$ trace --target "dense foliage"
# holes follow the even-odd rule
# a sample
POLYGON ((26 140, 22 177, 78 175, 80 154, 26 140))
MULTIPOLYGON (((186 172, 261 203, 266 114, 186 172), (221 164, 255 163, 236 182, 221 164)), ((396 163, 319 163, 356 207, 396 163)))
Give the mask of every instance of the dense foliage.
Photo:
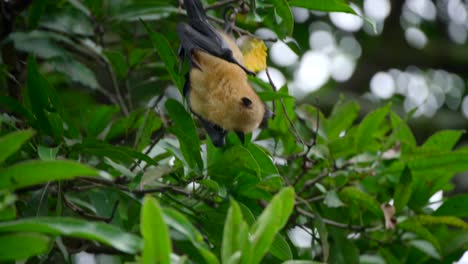
MULTIPOLYGON (((262 98, 270 104, 276 103, 276 116, 265 129, 242 144, 235 134, 228 134, 227 147, 215 148, 184 105, 180 95, 183 79, 177 56, 178 41, 174 31, 176 23, 184 19, 184 11, 176 1, 141 0, 83 1, 36 1, 19 12, 12 12, 16 30, 2 29, 2 58, 0 70, 0 135, 0 262, 28 259, 27 263, 69 263, 78 252, 109 255, 101 261, 108 263, 315 263, 453 263, 468 249, 468 224, 462 219, 468 217, 468 195, 449 197, 436 211, 428 207, 429 198, 437 191, 451 189, 451 178, 458 172, 468 171, 468 147, 454 148, 463 132, 454 130, 440 131, 418 145, 404 118, 393 112, 390 103, 363 116, 359 104, 340 98, 330 113, 324 114, 312 104, 295 102, 285 85, 275 94, 270 85, 256 78, 251 78, 262 98), (297 229, 310 234, 309 244, 298 246, 297 229)), ((289 6, 307 7, 313 10, 353 12, 344 1, 275 0, 270 2, 254 1, 228 1, 249 13, 238 14, 235 34, 246 34, 262 26, 272 28, 281 39, 292 35, 294 23, 289 6)), ((212 3, 210 17, 223 24, 223 5, 212 3)), ((2 1, 2 7, 15 3, 2 1)))

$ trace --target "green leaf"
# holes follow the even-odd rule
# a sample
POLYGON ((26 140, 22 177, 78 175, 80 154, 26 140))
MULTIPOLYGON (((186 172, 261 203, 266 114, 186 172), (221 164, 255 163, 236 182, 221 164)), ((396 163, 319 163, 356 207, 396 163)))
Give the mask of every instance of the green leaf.
POLYGON ((67 0, 69 3, 77 9, 81 11, 84 14, 89 17, 91 17, 91 12, 81 1, 77 0, 67 0))
POLYGON ((188 238, 193 245, 199 252, 203 257, 206 263, 211 264, 211 263, 215 264, 219 262, 214 254, 210 250, 209 246, 205 243, 201 234, 192 224, 187 218, 186 216, 171 208, 164 208, 164 220, 169 226, 188 238))
POLYGON ((144 247, 142 253, 142 263, 149 264, 157 263, 166 264, 170 264, 171 244, 168 227, 164 221, 162 210, 157 200, 149 196, 145 196, 143 203, 141 214, 141 224, 140 229, 144 242, 144 247))
POLYGON ((2 245, 0 248, 0 261, 25 260, 30 257, 42 254, 47 252, 49 248, 51 240, 46 236, 38 234, 32 233, 15 233, 11 234, 0 235, 0 245, 2 245))
POLYGON ((289 260, 282 263, 283 264, 322 264, 322 262, 313 261, 305 260, 289 260))
POLYGON ((360 107, 356 102, 344 102, 344 103, 340 101, 335 105, 329 118, 327 122, 327 135, 330 141, 331 140, 337 139, 342 132, 347 130, 353 123, 358 116, 359 111, 360 107))
POLYGON ((340 197, 343 202, 357 205, 361 208, 366 209, 370 211, 375 215, 383 219, 384 216, 379 204, 376 199, 368 194, 363 192, 355 187, 344 187, 340 192, 340 197))
POLYGON ((150 110, 148 110, 141 122, 141 126, 140 124, 137 133, 137 137, 135 141, 136 143, 136 150, 141 151, 150 144, 153 133, 154 132, 158 129, 160 129, 163 124, 161 119, 156 115, 154 111, 150 110))
POLYGON ((265 209, 250 230, 251 235, 249 244, 244 245, 243 252, 249 252, 246 257, 242 256, 242 263, 246 263, 253 264, 260 263, 261 260, 268 251, 274 239, 274 237, 284 226, 289 218, 294 206, 295 194, 293 187, 288 187, 283 189, 277 194, 273 198, 270 203, 265 209))
POLYGON ((47 6, 47 1, 36 1, 32 3, 31 9, 29 17, 29 26, 32 28, 36 28, 38 25, 39 21, 43 14, 45 10, 46 4, 47 6))
POLYGON ((405 168, 402 174, 401 174, 399 183, 396 187, 394 195, 394 204, 396 211, 397 212, 401 211, 406 205, 410 199, 413 189, 413 183, 412 174, 409 168, 405 166, 405 168))
POLYGON ((278 259, 283 261, 292 259, 293 257, 292 251, 288 243, 285 238, 278 233, 274 238, 270 248, 270 253, 278 259))
POLYGON ((132 50, 131 51, 129 61, 130 67, 135 67, 139 65, 150 53, 150 51, 145 49, 142 49, 136 48, 132 50))
POLYGON ((408 126, 398 115, 393 112, 390 112, 390 116, 393 132, 395 139, 406 144, 408 144, 411 146, 415 146, 416 144, 416 140, 411 130, 408 126))
POLYGON ((94 169, 79 163, 72 161, 66 160, 44 161, 34 160, 20 163, 14 165, 0 170, 0 189, 16 189, 37 184, 45 183, 49 181, 71 179, 80 176, 97 176, 98 172, 94 169))
POLYGON ((34 120, 32 113, 17 101, 14 99, 8 96, 0 96, 0 106, 1 106, 5 109, 11 111, 11 112, 19 114, 26 118, 29 122, 33 122, 34 120))
POLYGON ((464 131, 458 130, 446 130, 442 131, 439 131, 434 134, 424 143, 422 147, 423 149, 443 151, 450 151, 455 145, 459 140, 462 135, 463 135, 464 131))
POLYGON ((50 125, 47 117, 45 111, 52 111, 53 107, 50 102, 48 94, 51 88, 49 83, 47 81, 39 72, 38 66, 34 58, 31 55, 28 60, 27 95, 30 100, 32 110, 37 120, 37 124, 41 130, 48 134, 52 134, 52 129, 50 125))
POLYGON ((109 60, 112 66, 118 77, 123 78, 125 78, 127 74, 128 70, 126 60, 123 54, 119 52, 109 51, 104 52, 105 55, 109 60))
POLYGON ((389 249, 384 248, 380 248, 379 250, 379 254, 383 257, 387 264, 400 264, 400 260, 395 256, 392 253, 389 249))
POLYGON ((87 135, 90 137, 96 137, 108 126, 115 114, 119 113, 119 107, 113 105, 111 106, 101 105, 94 109, 90 109, 88 113, 88 119, 86 120, 87 128, 87 135))
POLYGON ((358 152, 362 152, 368 150, 375 151, 375 141, 374 137, 375 137, 381 124, 384 120, 390 109, 390 104, 387 105, 376 110, 375 110, 367 115, 360 124, 358 128, 355 140, 356 147, 358 152))
MULTIPOLYGON (((223 237, 221 249, 221 257, 222 263, 228 263, 229 260, 233 258, 235 254, 242 251, 242 247, 248 242, 248 227, 247 223, 243 219, 242 213, 239 206, 235 200, 231 199, 231 205, 228 211, 224 227, 223 237)), ((235 262, 232 259, 231 262, 235 262)))
POLYGON ((418 236, 420 238, 425 240, 429 242, 438 250, 440 250, 440 246, 439 242, 435 236, 415 219, 411 218, 397 224, 397 227, 406 231, 411 232, 418 236))
POLYGON ((141 238, 135 235, 123 231, 117 227, 109 224, 87 221, 79 219, 64 217, 39 217, 35 218, 27 218, 15 221, 0 222, 0 232, 37 232, 52 235, 57 235, 75 237, 99 242, 112 247, 123 252, 130 254, 136 254, 142 249, 143 245, 141 238))
POLYGON ((169 74, 171 78, 174 83, 178 88, 181 94, 183 89, 182 80, 179 74, 176 69, 178 64, 177 62, 177 58, 169 43, 165 37, 161 34, 157 32, 152 31, 146 23, 142 21, 149 35, 153 45, 164 63, 169 74))
POLYGON ((292 6, 302 7, 305 8, 313 10, 329 12, 344 12, 354 14, 356 14, 354 10, 347 4, 345 0, 312 0, 314 1, 306 0, 292 0, 288 2, 292 6))
POLYGON ((268 12, 272 12, 275 18, 269 19, 265 19, 265 24, 275 31, 281 39, 285 39, 287 37, 292 35, 294 25, 294 21, 293 16, 288 3, 287 0, 271 0, 273 10, 268 12))
POLYGON ((443 225, 457 227, 463 229, 468 230, 468 224, 464 221, 461 219, 454 216, 441 216, 423 215, 419 215, 415 217, 419 223, 425 226, 432 225, 443 225))
POLYGON ((172 133, 176 135, 179 141, 180 148, 187 163, 192 169, 196 167, 201 170, 203 167, 203 163, 200 152, 200 143, 197 132, 195 124, 189 113, 188 113, 180 103, 172 99, 166 102, 166 108, 168 111, 170 116, 174 122, 173 126, 169 129, 172 133))
POLYGON ((95 72, 94 72, 84 64, 76 60, 70 56, 63 56, 61 57, 55 57, 48 60, 48 61, 55 70, 62 73, 66 75, 73 81, 92 89, 99 89, 100 85, 97 80, 95 72))
POLYGON ((449 172, 454 173, 466 171, 468 170, 468 148, 462 148, 456 151, 444 152, 425 151, 421 153, 413 153, 412 155, 408 155, 407 159, 407 163, 409 167, 413 173, 424 174, 431 174, 435 171, 439 170, 443 171, 447 173, 449 172))
POLYGON ((420 250, 433 258, 437 259, 441 259, 440 253, 438 251, 436 247, 432 244, 426 241, 422 240, 413 240, 409 242, 412 246, 420 250))
POLYGON ((60 147, 50 148, 42 146, 38 146, 37 149, 39 158, 42 160, 55 160, 60 147))
POLYGON ((342 201, 340 200, 336 191, 328 191, 326 194, 324 201, 325 205, 326 205, 331 208, 335 208, 340 207, 344 205, 342 201))
POLYGON ((464 217, 468 217, 468 194, 460 194, 462 195, 457 195, 450 197, 443 203, 441 207, 438 208, 434 214, 436 216, 451 216, 464 217))
POLYGON ((144 161, 152 165, 158 165, 158 163, 147 155, 143 153, 139 152, 127 147, 112 145, 102 141, 93 139, 85 139, 82 144, 77 144, 73 146, 73 151, 81 155, 86 154, 95 155, 99 157, 107 157, 113 159, 111 160, 127 163, 134 163, 135 159, 144 161))
POLYGON ((18 151, 24 143, 28 141, 35 133, 33 130, 24 130, 22 131, 18 131, 10 133, 0 138, 0 164, 4 162, 7 158, 18 151))
POLYGON ((257 176, 256 180, 258 181, 260 176, 260 168, 257 162, 252 154, 248 149, 241 145, 235 145, 225 151, 221 157, 209 166, 209 173, 216 179, 230 179, 232 180, 241 173, 244 173, 257 176))
POLYGON ((315 220, 315 226, 318 232, 320 238, 322 249, 323 258, 324 262, 327 262, 329 258, 330 254, 330 247, 328 231, 327 227, 323 220, 321 216, 317 214, 317 216, 315 220))
POLYGON ((330 251, 331 253, 328 260, 328 263, 339 264, 359 264, 359 250, 356 244, 351 240, 347 238, 346 234, 343 230, 339 230, 335 228, 329 228, 328 230, 330 234, 330 251))
POLYGON ((277 168, 273 162, 271 157, 267 154, 265 150, 254 144, 250 144, 247 146, 248 150, 255 159, 260 169, 260 173, 263 179, 264 178, 270 176, 279 175, 278 169, 277 168))

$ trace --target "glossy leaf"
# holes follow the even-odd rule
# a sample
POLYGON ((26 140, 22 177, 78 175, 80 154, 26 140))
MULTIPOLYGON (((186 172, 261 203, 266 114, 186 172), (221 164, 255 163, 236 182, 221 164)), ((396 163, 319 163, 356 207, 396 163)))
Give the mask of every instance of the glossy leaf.
POLYGON ((0 244, 2 245, 0 248, 0 261, 25 260, 30 257, 45 253, 48 251, 51 241, 49 237, 40 234, 32 233, 14 233, 10 234, 0 234, 0 244))
POLYGON ((411 232, 415 234, 420 238, 425 240, 429 242, 438 250, 440 250, 440 246, 439 242, 435 236, 427 229, 418 222, 417 220, 413 219, 408 219, 398 224, 397 223, 397 227, 406 231, 407 231, 411 232))
POLYGON ((177 58, 169 43, 165 37, 161 34, 157 32, 151 30, 145 22, 144 25, 149 35, 151 40, 154 47, 158 53, 161 59, 164 63, 166 67, 165 67, 174 83, 179 90, 182 95, 182 88, 183 90, 182 80, 179 73, 176 70, 178 63, 177 58))
POLYGON ((373 111, 366 116, 359 125, 357 132, 355 141, 356 147, 358 152, 362 151, 371 150, 375 150, 374 145, 374 141, 375 141, 374 137, 378 130, 385 117, 388 113, 390 109, 390 104, 373 111))
POLYGON ((157 200, 147 195, 144 199, 141 214, 141 225, 140 227, 144 242, 144 247, 142 253, 142 262, 149 264, 155 263, 170 264, 171 244, 168 227, 164 221, 162 210, 157 200))
POLYGON ((248 241, 248 225, 243 219, 242 213, 240 208, 236 201, 231 198, 231 205, 228 211, 224 227, 223 238, 221 248, 221 257, 222 263, 229 263, 227 262, 236 263, 233 258, 236 258, 235 254, 242 255, 242 248, 248 241))
POLYGON ((330 141, 338 138, 342 132, 346 131, 353 123, 358 116, 359 111, 360 107, 357 103, 351 101, 349 102, 339 102, 335 105, 331 114, 326 123, 327 131, 327 135, 330 141))
POLYGON ((434 215, 441 216, 451 216, 464 217, 468 217, 468 194, 463 194, 459 195, 456 195, 449 198, 447 200, 443 202, 442 206, 438 208, 434 214, 434 215))
POLYGON ((187 238, 199 252, 203 257, 205 262, 209 264, 215 264, 219 262, 214 254, 210 251, 209 246, 205 243, 201 234, 193 225, 187 218, 186 216, 171 208, 165 208, 164 213, 164 220, 168 226, 174 229, 179 232, 187 238))
POLYGON ((10 133, 2 137, 0 137, 0 149, 3 151, 0 151, 0 164, 4 162, 9 156, 17 152, 25 142, 26 142, 36 133, 32 130, 25 130, 21 131, 18 131, 10 133))
POLYGON ((70 179, 81 176, 97 176, 98 172, 94 169, 82 164, 72 161, 65 160, 45 161, 31 160, 33 161, 22 162, 0 170, 0 189, 16 189, 37 184, 45 183, 49 181, 62 180, 70 179))
POLYGON ((345 0, 316 0, 312 1, 306 0, 292 0, 288 2, 292 6, 302 7, 305 8, 313 10, 329 12, 344 12, 348 13, 355 14, 354 10, 349 6, 345 0))
POLYGON ((441 131, 434 134, 423 144, 422 148, 424 149, 428 149, 442 151, 450 151, 455 145, 459 140, 462 135, 463 135, 464 131, 456 130, 443 130, 445 131, 441 131))
POLYGON ((0 233, 11 232, 37 232, 52 235, 68 236, 96 241, 112 247, 125 253, 134 254, 138 253, 142 248, 143 244, 141 238, 132 234, 123 231, 117 227, 108 224, 93 222, 79 219, 63 217, 39 217, 35 218, 26 218, 15 221, 0 222, 0 233))
POLYGON ((166 107, 171 117, 174 122, 173 126, 169 129, 172 133, 176 135, 179 141, 180 147, 185 159, 189 165, 192 169, 196 167, 201 170, 203 167, 203 163, 200 152, 200 144, 195 124, 189 113, 188 113, 180 103, 174 100, 168 100, 166 103, 166 107))
POLYGON ((423 215, 419 215, 415 217, 419 223, 425 226, 432 225, 442 225, 451 226, 463 229, 468 230, 468 223, 467 223, 461 219, 453 216, 439 216, 423 215))
POLYGON ((97 137, 106 127, 111 121, 114 115, 119 112, 119 108, 116 106, 100 106, 99 108, 93 109, 89 111, 89 118, 86 123, 87 125, 87 133, 89 137, 97 137))
POLYGON ((405 166, 405 168, 402 174, 401 174, 399 183, 396 187, 394 195, 394 204, 396 211, 397 212, 398 212, 404 208, 410 199, 410 198, 412 194, 413 188, 412 189, 413 183, 412 174, 409 168, 405 166))
POLYGON ((251 264, 259 263, 269 249, 276 233, 283 228, 292 212, 294 205, 295 193, 293 188, 290 187, 282 189, 277 195, 276 194, 269 204, 264 210, 251 229, 250 245, 245 245, 243 251, 246 252, 250 252, 245 259, 243 256, 241 263, 253 263, 251 264))
POLYGON ((365 193, 358 189, 354 187, 345 187, 340 191, 339 195, 343 202, 357 205, 361 208, 371 211, 375 215, 383 219, 383 214, 380 207, 379 203, 375 199, 375 198, 366 193, 365 193))

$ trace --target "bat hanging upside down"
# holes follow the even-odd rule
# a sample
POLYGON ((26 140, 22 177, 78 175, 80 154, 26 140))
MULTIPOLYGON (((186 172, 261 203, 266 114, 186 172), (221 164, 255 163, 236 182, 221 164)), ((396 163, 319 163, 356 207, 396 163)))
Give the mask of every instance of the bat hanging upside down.
POLYGON ((233 40, 224 33, 216 30, 208 21, 200 0, 184 0, 185 6, 189 20, 188 23, 181 23, 177 25, 177 32, 181 41, 181 47, 180 56, 188 58, 191 70, 187 73, 184 89, 184 94, 188 99, 191 111, 198 117, 216 147, 225 145, 225 137, 228 131, 235 131, 243 143, 245 133, 250 133, 271 117, 271 113, 248 82, 247 74, 254 74, 243 66, 243 56, 239 48, 233 40))

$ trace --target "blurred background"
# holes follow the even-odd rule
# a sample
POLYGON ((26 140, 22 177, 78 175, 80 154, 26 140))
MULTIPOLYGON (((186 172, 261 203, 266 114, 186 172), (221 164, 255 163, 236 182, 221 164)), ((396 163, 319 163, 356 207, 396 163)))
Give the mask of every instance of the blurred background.
MULTIPOLYGON (((468 27, 468 1, 458 0, 366 0, 353 2, 352 7, 361 17, 344 13, 329 13, 313 12, 300 8, 292 8, 295 22, 294 37, 297 43, 277 41, 269 46, 270 72, 278 88, 287 83, 291 93, 299 100, 311 102, 327 114, 340 96, 359 102, 364 112, 391 101, 393 108, 402 116, 406 116, 418 142, 423 142, 428 136, 441 129, 459 129, 466 130, 468 126, 468 94, 466 90, 468 73, 468 45, 466 44, 468 27), (298 54, 295 48, 296 43, 300 50, 298 54)), ((456 178, 455 193, 468 192, 468 175, 460 175, 456 178)), ((275 33, 268 29, 262 28, 256 31, 257 35, 266 38, 276 38, 275 33)), ((468 137, 465 133, 460 144, 467 144, 468 137)), ((261 73, 260 78, 267 80, 266 74, 261 73)))

